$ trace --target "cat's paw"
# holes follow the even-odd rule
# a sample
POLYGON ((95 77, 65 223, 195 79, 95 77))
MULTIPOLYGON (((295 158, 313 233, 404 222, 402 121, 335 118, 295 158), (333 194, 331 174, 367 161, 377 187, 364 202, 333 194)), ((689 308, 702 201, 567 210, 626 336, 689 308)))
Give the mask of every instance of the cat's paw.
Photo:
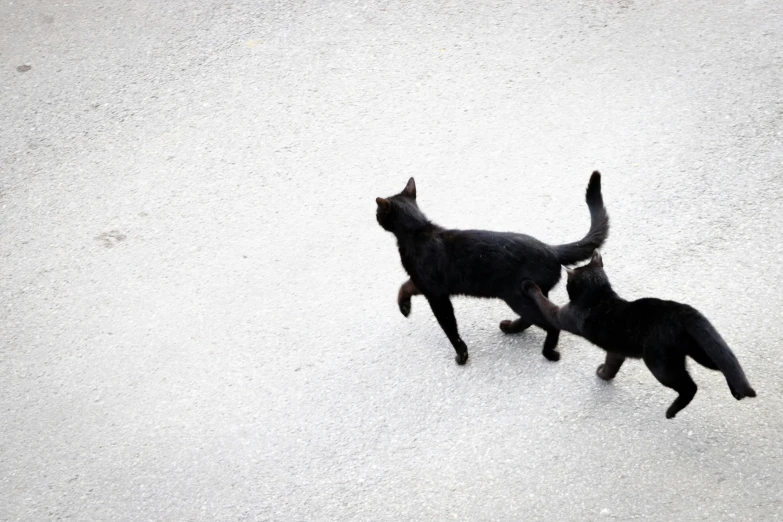
POLYGON ((614 378, 614 375, 609 375, 609 372, 605 369, 605 364, 602 364, 598 366, 596 371, 596 375, 603 380, 608 381, 614 378))
POLYGON ((468 359, 468 354, 466 351, 465 353, 456 355, 455 360, 458 365, 465 365, 468 359))
POLYGON ((408 317, 411 311, 411 303, 410 298, 406 298, 408 299, 403 299, 398 301, 398 303, 399 309, 403 316, 408 317))
POLYGON ((740 392, 736 389, 729 383, 729 387, 732 395, 735 399, 739 401, 746 397, 756 397, 756 392, 749 385, 744 393, 740 392))
POLYGON ((522 284, 522 290, 524 294, 528 295, 532 295, 540 291, 539 287, 534 281, 530 280, 525 280, 522 284))
POLYGON ((549 361, 556 362, 560 360, 560 353, 554 350, 549 350, 551 351, 546 351, 542 352, 543 356, 549 360, 549 361))
POLYGON ((531 326, 531 324, 523 322, 521 319, 518 319, 513 321, 509 320, 504 320, 500 322, 499 326, 502 332, 508 334, 512 334, 519 333, 523 331, 531 326))

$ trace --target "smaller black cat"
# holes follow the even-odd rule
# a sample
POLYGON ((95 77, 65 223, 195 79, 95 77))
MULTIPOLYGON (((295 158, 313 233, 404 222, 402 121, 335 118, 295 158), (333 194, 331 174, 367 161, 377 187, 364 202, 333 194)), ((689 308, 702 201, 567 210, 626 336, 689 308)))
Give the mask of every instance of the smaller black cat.
POLYGON ((571 302, 560 308, 547 299, 535 283, 529 280, 523 283, 523 292, 533 299, 541 312, 554 327, 579 335, 607 351, 605 362, 597 368, 597 375, 606 381, 615 377, 626 357, 641 358, 660 383, 677 391, 679 395, 667 410, 666 417, 670 419, 689 404, 698 389, 686 369, 685 356, 689 356, 704 367, 723 372, 733 396, 738 400, 756 395, 734 354, 709 321, 697 310, 685 304, 651 298, 645 298, 630 302, 623 300, 614 292, 604 271, 600 253, 596 249, 588 265, 568 270, 567 291, 571 302))

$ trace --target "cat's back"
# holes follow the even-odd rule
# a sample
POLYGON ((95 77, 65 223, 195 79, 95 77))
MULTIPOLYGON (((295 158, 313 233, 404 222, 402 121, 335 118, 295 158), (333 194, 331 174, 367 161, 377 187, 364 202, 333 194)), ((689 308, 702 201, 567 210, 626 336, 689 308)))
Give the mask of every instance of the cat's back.
POLYGON ((688 305, 674 301, 655 298, 642 298, 628 303, 627 312, 632 314, 659 320, 670 320, 690 315, 694 313, 698 313, 694 308, 688 305))
POLYGON ((469 229, 470 230, 443 230, 440 234, 443 240, 461 248, 469 248, 517 251, 525 253, 532 251, 550 251, 552 250, 548 245, 533 237, 525 234, 510 232, 497 232, 493 231, 469 229))
POLYGON ((459 285, 455 292, 477 295, 491 294, 500 295, 518 288, 523 279, 533 279, 542 288, 548 290, 554 286, 560 278, 561 268, 554 251, 550 246, 528 235, 509 232, 497 232, 482 230, 444 230, 439 235, 454 269, 454 280, 470 281, 490 290, 466 289, 459 285))
POLYGON ((629 303, 625 311, 625 323, 636 332, 640 339, 653 340, 658 343, 669 343, 674 342, 684 334, 687 324, 694 318, 700 315, 698 311, 688 305, 674 301, 655 298, 643 298, 629 303))
POLYGON ((482 230, 444 230, 442 234, 443 241, 456 257, 493 260, 491 261, 503 265, 510 263, 515 266, 528 265, 556 265, 557 273, 560 274, 560 266, 557 261, 555 252, 550 246, 529 235, 510 232, 498 232, 482 230))
POLYGON ((585 315, 584 328, 584 336, 589 340, 606 349, 633 357, 641 357, 641 349, 650 339, 670 335, 677 336, 681 317, 688 313, 690 307, 671 301, 667 301, 655 298, 645 298, 633 301, 627 301, 615 295, 582 309, 585 315))

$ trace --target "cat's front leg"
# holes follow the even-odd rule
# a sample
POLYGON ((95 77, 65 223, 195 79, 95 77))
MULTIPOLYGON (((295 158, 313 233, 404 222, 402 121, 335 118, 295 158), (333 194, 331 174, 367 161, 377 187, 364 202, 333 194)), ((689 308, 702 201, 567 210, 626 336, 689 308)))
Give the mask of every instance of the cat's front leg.
POLYGON ((406 317, 410 314, 411 308, 411 296, 418 295, 422 293, 410 279, 402 284, 399 290, 397 299, 399 308, 402 314, 406 317))
POLYGON ((607 381, 612 379, 615 377, 626 358, 623 356, 615 353, 607 352, 605 362, 597 367, 596 373, 600 378, 607 381))
POLYGON ((527 280, 522 283, 522 292, 533 300, 541 313, 551 326, 559 330, 563 329, 559 316, 560 314, 560 308, 545 297, 541 290, 535 282, 531 280, 527 280))
POLYGON ((452 344, 457 354, 455 358, 457 364, 464 365, 468 359, 468 351, 466 345, 459 335, 458 331, 457 324, 452 305, 448 296, 442 296, 436 297, 430 296, 426 296, 435 316, 443 330, 452 344))

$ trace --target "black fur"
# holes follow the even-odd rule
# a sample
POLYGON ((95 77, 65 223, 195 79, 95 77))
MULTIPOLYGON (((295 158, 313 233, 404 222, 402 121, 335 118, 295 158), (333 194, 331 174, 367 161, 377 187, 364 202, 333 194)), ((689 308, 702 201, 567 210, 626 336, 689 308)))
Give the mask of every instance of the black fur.
POLYGON ((533 281, 523 282, 523 291, 534 300, 541 313, 553 326, 581 336, 607 351, 606 361, 596 369, 598 376, 606 381, 615 377, 626 357, 641 358, 660 383, 677 391, 679 395, 667 410, 666 417, 672 418, 690 403, 698 388, 686 370, 685 355, 689 356, 704 367, 723 372, 733 396, 737 399, 756 396, 734 354, 708 320, 697 310, 685 304, 651 298, 645 298, 630 302, 623 300, 614 292, 604 271, 600 253, 596 250, 588 265, 568 271, 567 291, 571 302, 560 308, 551 303, 533 281))
POLYGON ((520 332, 533 324, 548 331, 542 355, 554 361, 559 359, 559 353, 555 350, 560 332, 549 325, 530 299, 521 293, 522 280, 531 279, 537 283, 545 294, 560 280, 561 264, 569 264, 588 258, 594 249, 602 245, 608 235, 609 225, 601 194, 600 173, 594 172, 587 187, 586 198, 591 215, 591 227, 586 237, 580 241, 564 245, 550 246, 530 236, 510 232, 504 233, 479 230, 448 230, 431 223, 417 207, 415 181, 411 178, 403 192, 388 198, 377 198, 377 220, 382 227, 396 236, 402 264, 411 278, 401 286, 398 296, 399 310, 407 317, 410 311, 412 295, 424 294, 436 318, 457 352, 456 362, 464 365, 468 358, 467 347, 460 337, 450 298, 451 294, 502 299, 521 317, 514 321, 503 321, 500 326, 505 333, 520 332))

